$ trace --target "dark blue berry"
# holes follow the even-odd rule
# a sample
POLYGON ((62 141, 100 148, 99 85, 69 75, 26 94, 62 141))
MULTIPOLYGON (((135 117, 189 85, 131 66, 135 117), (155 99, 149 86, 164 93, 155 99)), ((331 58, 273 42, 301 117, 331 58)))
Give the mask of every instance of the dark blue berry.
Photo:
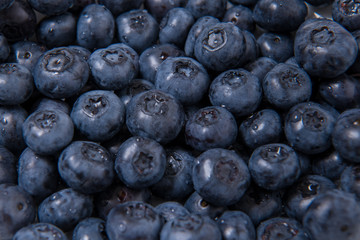
POLYGON ((289 58, 293 56, 294 52, 294 45, 293 40, 290 35, 284 34, 280 34, 268 32, 266 32, 261 35, 257 40, 262 56, 271 58, 278 62, 284 62, 289 58))
POLYGON ((143 79, 132 79, 127 87, 124 88, 120 90, 117 94, 122 102, 124 103, 125 107, 126 107, 132 98, 138 94, 155 88, 154 84, 151 82, 147 80, 143 79))
POLYGON ((61 14, 65 12, 74 4, 75 0, 28 0, 32 8, 45 15, 56 15, 61 14))
POLYGON ((165 223, 168 222, 172 221, 177 218, 179 217, 183 217, 190 214, 188 210, 181 204, 177 202, 171 201, 167 201, 169 202, 164 202, 160 204, 155 207, 155 211, 161 216, 165 223))
POLYGON ((332 9, 332 14, 333 20, 339 23, 343 26, 350 31, 352 31, 360 29, 360 3, 356 0, 336 0, 333 2, 332 9))
POLYGON ((237 5, 227 9, 227 10, 222 20, 224 22, 231 22, 238 27, 243 30, 246 30, 250 32, 254 32, 255 28, 255 23, 253 19, 253 14, 251 9, 246 7, 242 5, 237 5))
POLYGON ((96 240, 103 240, 108 239, 106 234, 105 227, 105 221, 101 219, 92 217, 91 218, 87 218, 78 223, 73 232, 72 239, 75 240, 83 240, 87 239, 96 240))
POLYGON ((256 234, 254 225, 248 215, 240 211, 225 211, 217 221, 219 227, 222 233, 223 240, 255 240, 256 234))
POLYGON ((360 199, 360 188, 359 184, 360 176, 360 166, 358 165, 352 165, 345 168, 341 175, 340 182, 341 189, 342 189, 347 192, 353 193, 355 194, 357 199, 360 199))
POLYGON ((226 11, 227 4, 227 0, 188 0, 186 6, 186 7, 196 19, 205 16, 212 16, 221 19, 224 15, 226 11))

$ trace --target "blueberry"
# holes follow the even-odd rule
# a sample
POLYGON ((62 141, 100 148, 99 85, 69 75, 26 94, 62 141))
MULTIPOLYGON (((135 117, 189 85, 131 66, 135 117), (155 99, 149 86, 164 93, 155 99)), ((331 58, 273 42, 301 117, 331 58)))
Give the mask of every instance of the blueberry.
POLYGON ((184 124, 185 113, 182 106, 176 98, 171 95, 160 90, 153 89, 139 94, 133 97, 126 109, 126 124, 129 130, 132 134, 151 138, 161 143, 166 143, 176 138, 184 124))
POLYGON ((64 46, 68 45, 73 44, 76 38, 76 25, 77 19, 72 13, 67 12, 60 15, 53 16, 42 19, 40 23, 38 24, 36 34, 38 42, 46 45, 50 49, 56 47, 64 46))
POLYGON ((190 29, 194 23, 194 18, 190 11, 185 8, 177 7, 177 8, 170 9, 162 19, 160 23, 159 40, 161 44, 170 43, 175 45, 179 47, 183 47, 185 43, 188 33, 190 29))
POLYGON ((154 140, 147 138, 134 136, 125 141, 120 147, 115 162, 115 169, 121 181, 123 182, 129 187, 137 189, 151 186, 160 180, 164 176, 166 161, 166 153, 162 146, 154 140))
POLYGON ((331 137, 335 124, 337 116, 320 104, 313 102, 306 102, 304 103, 300 103, 292 107, 287 114, 285 118, 284 131, 289 144, 297 150, 307 154, 315 154, 323 152, 331 147, 331 137))
POLYGON ((115 21, 113 16, 108 8, 103 5, 97 4, 90 4, 83 9, 79 17, 77 24, 77 28, 76 39, 79 45, 89 49, 103 48, 111 44, 114 37, 115 25, 115 21))
POLYGON ((33 92, 34 86, 32 75, 29 69, 22 65, 15 63, 4 63, 0 65, 0 104, 5 105, 14 105, 21 104, 27 101, 30 97, 33 92))
POLYGON ((193 155, 188 151, 180 147, 174 147, 166 149, 166 167, 164 175, 159 182, 155 183, 151 188, 152 193, 165 199, 171 200, 175 200, 177 199, 181 200, 188 197, 193 191, 192 176, 192 169, 193 163, 195 159, 193 155))
POLYGON ((204 198, 204 200, 214 205, 221 206, 226 206, 234 204, 239 201, 242 196, 250 185, 250 174, 247 166, 243 159, 233 151, 219 148, 211 149, 204 152, 196 158, 193 168, 192 177, 194 185, 194 188, 199 195, 204 198))
POLYGON ((0 34, 0 60, 1 62, 6 60, 8 57, 10 53, 10 47, 8 42, 5 36, 1 33, 0 34))
POLYGON ((222 239, 221 232, 215 221, 210 219, 209 217, 194 214, 190 214, 185 216, 179 217, 171 221, 166 223, 162 228, 160 236, 160 240, 176 240, 180 239, 185 240, 198 240, 202 239, 213 240, 218 240, 222 239))
POLYGON ((31 196, 23 190, 20 186, 12 184, 0 184, 0 191, 0 226, 1 238, 6 239, 12 239, 13 235, 20 229, 34 222, 36 214, 36 206, 31 196))
POLYGON ((75 1, 73 0, 28 0, 32 8, 45 15, 56 15, 61 14, 65 12, 73 5, 75 1))
POLYGON ((334 180, 338 179, 341 175, 342 171, 344 170, 347 165, 344 160, 337 151, 330 149, 330 150, 320 155, 313 159, 311 166, 311 169, 314 174, 317 174, 328 178, 334 180))
POLYGON ((246 214, 240 211, 225 211, 217 221, 218 224, 222 233, 223 239, 226 240, 255 240, 256 235, 255 228, 249 216, 246 214))
POLYGON ((131 240, 142 239, 155 240, 159 238, 159 234, 162 226, 160 216, 151 205, 143 202, 132 201, 126 203, 120 204, 113 208, 110 212, 107 218, 106 223, 106 232, 110 240, 131 240))
POLYGON ((274 59, 266 57, 260 57, 255 60, 251 62, 244 66, 245 69, 254 75, 262 82, 267 73, 276 65, 277 65, 277 63, 274 59))
POLYGON ((255 149, 252 154, 249 161, 249 168, 252 178, 257 185, 263 188, 270 190, 279 190, 288 187, 294 183, 299 177, 301 172, 299 159, 296 153, 292 148, 287 145, 280 143, 272 143, 263 145, 255 149))
POLYGON ((0 144, 7 148, 11 151, 16 152, 21 152, 26 146, 23 137, 23 133, 22 128, 23 124, 28 116, 26 110, 19 106, 12 106, 10 107, 0 106, 0 125, 1 129, 0 136, 0 144))
POLYGON ((78 223, 73 232, 72 239, 75 240, 82 240, 87 239, 98 240, 102 240, 107 239, 107 237, 105 229, 105 221, 101 219, 92 217, 91 218, 87 218, 78 223))
POLYGON ((263 109, 263 110, 256 112, 248 117, 241 123, 239 128, 239 132, 244 142, 249 148, 254 149, 262 145, 270 143, 274 143, 279 142, 281 137, 282 131, 282 121, 279 114, 275 111, 271 109, 263 109))
POLYGON ((245 116, 249 115, 257 109, 260 103, 262 98, 262 94, 261 83, 259 79, 254 75, 247 71, 243 69, 235 69, 233 70, 228 70, 222 73, 215 78, 211 83, 209 90, 209 98, 212 104, 212 105, 224 107, 235 115, 238 116, 245 116))
POLYGON ((164 202, 160 204, 155 207, 155 211, 161 216, 165 223, 168 222, 172 221, 177 218, 186 216, 190 214, 189 212, 184 206, 177 202, 171 201, 167 201, 169 202, 164 202))
POLYGON ((156 20, 145 10, 132 10, 120 15, 116 18, 117 34, 119 41, 124 43, 128 45, 141 54, 142 51, 156 43, 159 31, 159 26, 156 20))
POLYGON ((135 9, 140 8, 144 1, 145 0, 98 0, 99 4, 103 4, 104 5, 111 11, 114 16, 115 17, 124 12, 126 12, 132 9, 135 9))
POLYGON ((242 5, 235 5, 227 10, 222 20, 224 22, 231 22, 238 27, 243 30, 248 30, 246 31, 254 32, 255 30, 255 23, 253 19, 253 14, 251 9, 246 7, 242 5))
POLYGON ((357 220, 360 216, 360 208, 358 203, 355 199, 354 195, 338 190, 330 190, 316 197, 306 212, 303 219, 303 226, 307 229, 314 240, 326 239, 330 240, 341 239, 347 240, 354 239, 359 239, 360 235, 359 221, 357 220))
POLYGON ((211 16, 203 16, 196 20, 196 22, 191 26, 190 30, 187 35, 187 37, 185 43, 184 49, 186 56, 191 57, 193 57, 194 53, 194 49, 196 40, 202 31, 204 29, 213 25, 217 23, 219 23, 219 19, 216 18, 211 16))
POLYGON ((124 44, 118 44, 114 45, 110 45, 109 47, 99 49, 93 52, 92 53, 89 58, 88 63, 95 82, 101 89, 114 90, 118 90, 128 85, 131 80, 137 75, 138 69, 138 56, 135 51, 131 48, 124 44))
POLYGON ((184 55, 183 51, 174 45, 170 44, 161 44, 159 45, 155 45, 144 50, 139 59, 140 70, 141 74, 144 79, 154 83, 157 70, 160 64, 164 61, 169 57, 179 57, 184 55))
POLYGON ((268 57, 273 59, 278 62, 284 62, 289 58, 293 56, 294 52, 294 45, 293 40, 290 35, 286 34, 280 34, 268 32, 263 34, 256 40, 259 45, 261 52, 262 56, 268 57))
POLYGON ((339 23, 350 31, 352 31, 360 29, 360 12, 359 14, 360 3, 356 0, 336 0, 333 2, 332 9, 332 14, 333 20, 339 23))
POLYGON ((76 14, 80 13, 82 9, 88 5, 93 4, 97 1, 95 0, 75 0, 74 3, 69 10, 71 12, 75 14, 76 14))
POLYGON ((71 117, 77 129, 90 140, 95 141, 103 141, 108 140, 117 134, 120 130, 125 120, 125 107, 121 100, 111 91, 97 90, 89 91, 81 95, 74 104, 71 113, 71 117))
POLYGON ((29 115, 25 121, 22 126, 23 135, 25 143, 36 153, 41 154, 53 154, 61 150, 68 145, 71 141, 73 137, 74 131, 74 126, 72 121, 70 117, 65 113, 61 111, 57 110, 39 110, 29 115))
POLYGON ((44 53, 39 59, 34 69, 33 73, 35 84, 38 90, 46 96, 53 98, 66 98, 72 96, 80 91, 80 90, 87 82, 89 75, 89 67, 85 60, 66 47, 61 47, 59 48, 55 48, 44 53))
POLYGON ((226 0, 188 0, 186 6, 186 7, 196 19, 205 16, 212 16, 221 19, 225 13, 226 12, 227 2, 226 0))
POLYGON ((59 157, 58 164, 58 168, 61 178, 73 189, 86 194, 91 194, 103 191, 112 183, 114 176, 114 170, 113 172, 114 163, 106 149, 96 143, 88 141, 74 141, 69 146, 64 149, 59 157))
POLYGON ((275 0, 259 0, 256 4, 253 10, 253 17, 255 22, 261 27, 269 31, 278 32, 287 32, 296 30, 303 21, 304 23, 308 11, 304 1, 300 0, 291 0, 287 1, 275 0))
POLYGON ((345 72, 354 62, 357 56, 358 48, 356 41, 352 35, 344 28, 339 24, 333 21, 325 19, 309 19, 300 26, 296 32, 294 43, 294 54, 296 59, 299 64, 309 75, 326 78, 333 78, 345 72))
POLYGON ((310 238, 300 222, 296 221, 295 219, 282 217, 272 218, 268 219, 260 224, 256 229, 257 235, 258 240, 296 240, 309 240, 310 238))
POLYGON ((263 89, 264 95, 268 102, 274 106, 278 109, 288 109, 293 106, 299 103, 308 101, 310 99, 312 92, 312 82, 308 74, 304 70, 299 67, 290 64, 280 63, 275 66, 267 73, 263 80, 263 89))
POLYGON ((0 146, 0 184, 7 183, 11 183, 16 184, 17 182, 17 173, 16 166, 17 160, 14 154, 11 152, 6 148, 2 146, 0 146))
POLYGON ((233 115, 229 111, 224 108, 217 106, 209 106, 200 109, 191 115, 189 119, 186 123, 185 129, 185 133, 186 143, 195 149, 201 151, 212 148, 225 148, 229 146, 236 141, 237 134, 238 130, 237 124, 233 115))
POLYGON ((24 240, 28 239, 37 240, 47 239, 58 240, 67 240, 66 234, 60 229, 56 226, 52 224, 48 223, 35 223, 24 227, 17 231, 13 238, 13 240, 24 240))
POLYGON ((216 219, 221 216, 222 213, 227 210, 227 206, 219 206, 213 205, 204 200, 196 191, 189 196, 189 198, 185 201, 184 206, 190 213, 209 217, 213 219, 216 219))
POLYGON ((92 197, 78 192, 70 188, 66 188, 53 193, 53 194, 44 199, 39 206, 38 210, 38 214, 39 222, 51 223, 61 228, 62 230, 67 231, 71 230, 82 220, 86 218, 91 216, 93 209, 92 197))
POLYGON ((25 66, 26 67, 30 70, 33 71, 38 60, 43 53, 47 51, 46 47, 43 45, 37 42, 27 41, 19 41, 11 45, 11 49, 10 54, 8 60, 9 62, 18 63, 25 66))
POLYGON ((285 198, 285 210, 288 216, 295 218, 300 221, 301 221, 307 209, 315 198, 321 194, 329 190, 337 188, 332 181, 325 177, 317 175, 307 175, 303 177, 296 183, 287 190, 285 198))
POLYGON ((24 190, 35 198, 41 200, 53 193, 56 189, 58 185, 58 174, 57 167, 55 159, 51 156, 44 156, 37 154, 29 148, 26 148, 22 153, 19 158, 18 167, 18 183, 24 190))
POLYGON ((360 187, 358 183, 360 178, 360 166, 358 165, 350 165, 345 168, 341 175, 340 182, 341 189, 342 189, 347 192, 353 193, 355 194, 357 199, 360 199, 360 187))
POLYGON ((170 9, 178 7, 183 7, 187 1, 185 0, 180 0, 176 1, 170 0, 145 0, 145 4, 144 2, 145 7, 154 18, 159 22, 161 21, 161 20, 166 14, 170 9))
POLYGON ((126 107, 132 98, 138 94, 155 88, 155 85, 151 82, 147 80, 143 79, 132 79, 127 87, 124 88, 120 90, 117 94, 122 102, 124 103, 125 107, 126 107))
POLYGON ((188 57, 170 57, 163 61, 158 68, 155 79, 155 87, 174 96, 176 98, 184 105, 189 105, 197 103, 201 100, 207 91, 210 83, 210 79, 206 70, 200 63, 193 59, 188 57))
POLYGON ((36 29, 37 18, 35 13, 28 2, 29 1, 23 0, 15 0, 9 7, 0 11, 0 32, 6 37, 9 42, 13 42, 23 40, 32 36, 36 29))
POLYGON ((100 218, 105 219, 112 208, 122 203, 133 201, 141 201, 145 202, 149 200, 150 196, 150 191, 146 188, 142 188, 137 190, 135 189, 129 188, 120 183, 115 180, 111 186, 105 190, 95 195, 94 203, 97 211, 97 214, 100 218))

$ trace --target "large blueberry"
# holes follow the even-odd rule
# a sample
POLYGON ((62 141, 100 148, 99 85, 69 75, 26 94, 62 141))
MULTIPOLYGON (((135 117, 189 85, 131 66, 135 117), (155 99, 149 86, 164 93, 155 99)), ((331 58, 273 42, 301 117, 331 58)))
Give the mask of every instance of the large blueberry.
POLYGON ((332 14, 333 20, 339 23, 350 31, 352 31, 360 29, 360 2, 357 0, 336 0, 333 2, 332 9, 332 14))
POLYGON ((246 7, 242 5, 235 5, 227 10, 222 20, 224 22, 231 22, 241 29, 244 30, 251 31, 249 32, 254 32, 255 28, 255 23, 253 19, 253 13, 251 9, 246 7))
POLYGON ((276 33, 266 32, 261 35, 257 40, 262 56, 271 58, 278 62, 285 62, 286 60, 294 55, 294 45, 293 41, 294 41, 290 35, 286 34, 280 34, 276 33))

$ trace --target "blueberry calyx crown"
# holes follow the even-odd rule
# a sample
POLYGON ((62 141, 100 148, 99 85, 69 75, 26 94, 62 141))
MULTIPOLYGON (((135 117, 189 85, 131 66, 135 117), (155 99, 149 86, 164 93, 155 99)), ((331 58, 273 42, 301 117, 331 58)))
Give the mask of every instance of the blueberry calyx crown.
POLYGON ((154 162, 154 158, 151 154, 141 151, 136 154, 135 159, 133 162, 133 166, 136 171, 140 174, 142 175, 146 175, 151 173, 153 168, 154 168, 155 163, 154 162))
POLYGON ((136 29, 136 30, 140 31, 146 27, 146 22, 147 24, 148 20, 145 15, 141 14, 142 15, 137 15, 130 18, 130 26, 132 29, 136 29))
POLYGON ((168 105, 167 107, 168 98, 164 95, 160 93, 153 93, 153 94, 145 96, 143 102, 144 106, 143 111, 144 113, 151 116, 156 115, 162 115, 167 113, 168 111, 168 105))
POLYGON ((44 129, 49 130, 53 128, 56 125, 57 121, 58 118, 56 113, 52 111, 43 111, 36 113, 36 115, 34 117, 34 121, 37 127, 41 129, 44 129))
POLYGON ((103 51, 102 57, 108 64, 113 65, 122 64, 127 61, 128 58, 127 57, 123 52, 124 51, 119 51, 116 49, 107 49, 103 51))
POLYGON ((303 116, 303 120, 304 126, 312 130, 313 131, 321 131, 326 125, 326 117, 320 112, 315 110, 309 109, 308 109, 302 114, 303 116))
POLYGON ((289 88, 294 89, 299 88, 303 85, 304 81, 304 79, 297 71, 293 71, 287 70, 281 73, 280 80, 281 83, 289 88))
POLYGON ((17 70, 17 66, 15 64, 11 64, 7 63, 5 64, 1 64, 0 67, 0 74, 7 74, 7 75, 11 74, 17 70))
POLYGON ((226 85, 225 84, 230 86, 234 88, 239 87, 243 85, 247 82, 247 77, 242 73, 238 71, 228 71, 230 72, 225 73, 223 77, 221 79, 222 84, 226 85))
POLYGON ((108 157, 104 150, 100 148, 94 144, 90 143, 84 143, 81 147, 81 153, 87 158, 85 159, 91 160, 97 162, 102 162, 108 160, 108 157))
POLYGON ((261 239, 264 240, 268 240, 273 239, 272 236, 276 236, 275 235, 280 238, 283 238, 285 233, 290 238, 296 236, 299 232, 298 230, 291 227, 288 223, 284 222, 277 222, 271 224, 266 227, 263 234, 261 239))
POLYGON ((341 1, 340 7, 339 9, 343 14, 348 15, 355 15, 360 13, 360 1, 356 0, 344 0, 346 1, 341 1))
POLYGON ((227 34, 225 30, 221 28, 216 28, 208 31, 208 35, 206 39, 203 40, 203 47, 207 50, 211 52, 214 52, 221 49, 222 48, 226 45, 228 39, 227 38, 227 34))
POLYGON ((44 59, 45 61, 45 67, 47 71, 52 72, 63 72, 65 71, 73 65, 74 59, 73 53, 65 49, 60 49, 52 51, 45 55, 44 59))
POLYGON ((196 123, 203 126, 209 126, 215 124, 219 119, 220 112, 217 109, 213 108, 209 108, 201 111, 196 117, 196 123))
POLYGON ((238 167, 236 163, 234 163, 234 161, 230 159, 223 158, 216 162, 216 163, 214 166, 214 173, 216 177, 216 178, 225 183, 231 183, 237 180, 240 175, 238 167))
POLYGON ((268 146, 263 149, 260 154, 263 159, 269 162, 281 162, 285 160, 289 157, 290 154, 287 149, 281 146, 268 146))
POLYGON ((174 73, 177 74, 183 75, 188 78, 192 78, 195 76, 198 71, 197 67, 189 61, 176 61, 174 64, 174 73))
POLYGON ((181 229, 190 231, 194 231, 200 228, 203 223, 203 221, 199 216, 195 215, 188 215, 184 216, 180 216, 175 220, 171 222, 172 226, 181 230, 181 229))
POLYGON ((89 97, 85 103, 85 105, 83 108, 84 113, 90 117, 99 116, 105 113, 107 109, 108 105, 108 99, 105 97, 100 95, 97 95, 89 97))
POLYGON ((170 154, 167 159, 167 166, 165 170, 165 176, 174 176, 182 170, 184 166, 183 167, 183 161, 181 156, 175 152, 174 152, 170 154))
POLYGON ((152 221, 154 221, 156 218, 156 213, 151 209, 143 203, 138 202, 138 203, 129 204, 129 205, 124 208, 123 207, 124 214, 131 218, 138 219, 146 219, 152 221))
POLYGON ((319 45, 329 45, 333 43, 335 41, 336 37, 334 32, 326 26, 322 26, 321 28, 317 28, 313 30, 312 31, 310 35, 310 39, 312 43, 319 45))

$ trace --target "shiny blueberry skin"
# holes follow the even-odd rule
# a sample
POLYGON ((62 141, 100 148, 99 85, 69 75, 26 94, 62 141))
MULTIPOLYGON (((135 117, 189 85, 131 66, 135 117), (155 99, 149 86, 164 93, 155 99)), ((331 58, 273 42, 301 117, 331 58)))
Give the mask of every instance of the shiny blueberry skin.
POLYGON ((299 221, 301 221, 307 209, 315 198, 321 194, 329 190, 336 188, 335 184, 327 178, 319 175, 307 175, 302 177, 299 181, 288 189, 286 193, 284 202, 285 206, 285 211, 289 217, 293 217, 299 221))
POLYGON ((292 218, 281 217, 271 218, 264 221, 256 228, 257 234, 257 240, 309 240, 310 238, 308 234, 301 224, 301 223, 292 218))
POLYGON ((246 44, 246 47, 244 55, 242 60, 240 64, 240 66, 244 66, 246 64, 254 61, 261 55, 259 46, 255 37, 251 32, 244 30, 243 33, 246 44))
POLYGON ((147 80, 143 79, 132 79, 127 87, 120 90, 117 94, 125 106, 126 107, 132 98, 138 94, 152 89, 155 89, 155 85, 151 82, 147 80))
POLYGON ((176 138, 180 132, 184 124, 185 116, 183 108, 180 102, 173 96, 160 90, 154 89, 139 94, 133 97, 126 108, 126 124, 130 132, 135 136, 137 135, 151 138, 161 143, 166 143, 176 138))
POLYGON ((242 5, 237 5, 230 8, 226 11, 224 16, 222 20, 224 22, 231 22, 238 27, 243 30, 246 30, 250 32, 254 32, 255 28, 255 23, 252 16, 253 16, 252 10, 242 5))
POLYGON ((349 108, 353 108, 360 107, 360 82, 354 77, 347 74, 343 74, 335 78, 327 79, 322 79, 319 86, 319 92, 323 99, 327 102, 332 106, 341 111, 343 111, 349 108))
POLYGON ((45 15, 57 15, 61 14, 65 12, 74 4, 75 0, 28 0, 32 8, 45 15))
POLYGON ((14 105, 21 104, 27 101, 30 97, 33 92, 34 87, 34 83, 32 75, 29 69, 22 65, 17 63, 4 63, 0 65, 0 104, 5 105, 14 105))
POLYGON ((343 171, 347 165, 344 160, 337 151, 330 149, 330 150, 320 155, 313 159, 311 166, 311 169, 314 174, 316 174, 329 178, 329 179, 334 180, 339 179, 343 171))
POLYGON ((164 176, 166 165, 166 152, 162 146, 154 140, 144 137, 134 136, 125 141, 120 147, 115 162, 115 170, 119 178, 126 186, 137 189, 151 186, 160 180, 164 176))
POLYGON ((329 240, 341 239, 346 240, 355 239, 359 239, 360 235, 360 223, 358 220, 360 216, 360 207, 353 194, 348 193, 338 190, 330 190, 320 195, 316 198, 313 201, 306 212, 303 219, 303 225, 308 231, 314 240, 328 239, 329 240), (325 231, 322 229, 328 229, 325 231))
POLYGON ((310 99, 312 92, 312 82, 309 75, 302 69, 293 65, 282 63, 280 63, 270 70, 264 78, 262 83, 264 95, 268 102, 274 106, 278 109, 288 109, 293 106, 299 103, 308 101, 310 99))
POLYGON ((359 11, 360 7, 360 3, 356 0, 336 0, 333 2, 332 9, 332 14, 333 20, 339 23, 343 26, 350 31, 352 31, 360 29, 360 13, 359 11))
POLYGON ((255 76, 249 72, 243 69, 236 69, 232 70, 228 70, 222 73, 215 78, 211 83, 209 90, 209 98, 213 106, 220 106, 225 108, 237 116, 246 116, 250 114, 255 111, 258 107, 261 101, 262 97, 262 92, 261 83, 259 79, 255 76))
POLYGON ((355 38, 344 28, 339 24, 333 21, 325 19, 309 19, 300 26, 296 32, 294 43, 294 54, 296 59, 299 64, 309 75, 326 78, 333 78, 345 72, 354 62, 357 56, 358 48, 355 38))
POLYGON ((106 235, 105 226, 105 221, 99 218, 98 218, 90 217, 92 218, 87 218, 78 223, 73 232, 72 239, 75 240, 83 240, 87 239, 96 240, 104 240, 108 239, 106 235))
POLYGON ((197 19, 204 16, 212 16, 221 19, 224 15, 226 11, 227 4, 227 0, 188 0, 186 5, 185 7, 190 11, 193 16, 197 19))
POLYGON ((26 148, 22 153, 19 158, 18 167, 18 184, 28 193, 37 199, 43 199, 51 194, 56 190, 58 183, 58 174, 56 160, 51 156, 45 156, 37 154, 29 148, 26 148))
POLYGON ((53 154, 59 151, 68 145, 71 141, 73 137, 74 131, 74 126, 72 121, 70 117, 65 113, 61 111, 57 110, 39 110, 29 115, 25 121, 22 126, 23 135, 25 143, 35 152, 39 154, 48 155, 53 154))
POLYGON ((37 18, 35 13, 28 2, 29 1, 23 0, 15 0, 9 7, 0 11, 0 32, 6 37, 9 42, 21 41, 32 36, 36 29, 37 18))
POLYGON ((193 16, 190 11, 185 8, 179 7, 172 9, 168 11, 161 21, 159 27, 160 27, 159 36, 159 40, 161 44, 169 43, 175 45, 179 47, 183 47, 185 43, 188 33, 195 21, 193 16))
POLYGON ((194 49, 196 40, 202 30, 213 25, 217 23, 219 23, 219 19, 216 18, 211 16, 203 16, 196 20, 194 24, 191 26, 190 30, 187 35, 187 37, 185 43, 184 49, 186 56, 191 57, 195 56, 194 55, 194 49))
POLYGON ((341 189, 342 189, 347 192, 353 193, 355 194, 357 199, 360 199, 360 184, 359 186, 360 178, 360 165, 350 165, 345 168, 341 175, 340 182, 341 189))
POLYGON ((47 239, 56 240, 67 240, 66 234, 59 228, 56 226, 52 224, 48 223, 34 223, 24 227, 17 231, 13 238, 13 240, 24 240, 28 239, 37 240, 47 239))
POLYGON ((1 130, 0 135, 0 145, 1 145, 7 148, 11 151, 17 152, 21 152, 26 146, 23 137, 22 127, 24 122, 28 116, 26 110, 19 106, 12 106, 10 107, 0 106, 0 126, 1 130))
POLYGON ((156 20, 145 10, 131 10, 131 11, 124 13, 120 15, 116 18, 117 34, 119 41, 124 43, 128 45, 141 54, 142 51, 156 43, 158 36, 159 30, 159 26, 156 20))
POLYGON ((278 62, 284 62, 289 58, 293 56, 294 52, 293 53, 294 45, 293 40, 290 35, 286 34, 280 34, 268 32, 265 33, 263 33, 257 40, 257 44, 258 42, 261 52, 262 56, 271 58, 278 62))
POLYGON ((38 24, 36 34, 38 42, 43 44, 50 49, 56 47, 64 46, 68 45, 73 44, 76 38, 76 26, 77 18, 72 14, 66 11, 66 13, 59 15, 49 17, 45 18, 38 24))
POLYGON ((245 69, 254 75, 262 82, 267 73, 276 65, 277 65, 277 63, 274 59, 266 57, 260 57, 258 58, 252 62, 251 62, 244 66, 244 70, 245 69))
POLYGON ((212 148, 225 148, 231 145, 236 139, 238 130, 237 124, 233 115, 229 111, 224 108, 217 106, 209 106, 200 109, 191 115, 186 124, 185 129, 185 133, 186 143, 195 149, 201 151, 212 148))
POLYGON ((191 152, 179 147, 175 147, 166 149, 166 167, 164 175, 160 180, 160 181, 154 184, 151 189, 152 193, 165 199, 170 200, 182 200, 187 197, 193 192, 192 173, 192 167, 195 159, 191 152))
POLYGON ((8 57, 10 53, 10 47, 8 42, 5 36, 1 33, 0 34, 0 61, 5 61, 8 57))
POLYGON ((223 212, 227 210, 227 206, 216 206, 211 204, 207 202, 195 191, 189 197, 186 201, 185 200, 184 206, 190 213, 199 215, 204 216, 210 217, 211 219, 215 219, 219 217, 223 212))
POLYGON ((92 74, 94 78, 94 82, 102 89, 111 90, 118 90, 128 85, 131 80, 137 75, 138 69, 138 61, 137 63, 138 56, 135 51, 131 48, 124 44, 120 43, 121 44, 111 45, 106 48, 102 48, 95 51, 90 55, 88 62, 92 74))
POLYGON ((120 130, 125 120, 125 107, 121 100, 116 95, 116 94, 110 91, 100 90, 92 90, 94 91, 89 91, 81 95, 74 104, 70 115, 77 129, 90 140, 95 141, 103 141, 108 140, 117 134, 120 130))
POLYGON ((214 148, 206 151, 197 157, 194 163, 192 174, 194 188, 198 194, 202 196, 204 200, 214 205, 221 206, 226 206, 234 204, 239 201, 242 196, 250 185, 250 174, 247 166, 243 159, 233 151, 219 148, 214 148))
POLYGON ((360 130, 359 126, 360 120, 360 108, 353 108, 355 109, 350 109, 343 112, 341 114, 337 120, 334 129, 332 133, 332 142, 335 149, 342 157, 348 161, 355 163, 360 163, 360 154, 359 150, 360 142, 360 135, 359 137, 360 130))
POLYGON ((183 205, 178 202, 172 201, 168 201, 160 204, 155 207, 155 211, 160 215, 165 223, 173 220, 179 217, 183 217, 190 214, 190 213, 183 205))
POLYGON ((299 159, 296 153, 292 148, 287 145, 280 143, 274 143, 270 144, 263 145, 255 149, 252 154, 249 161, 249 167, 250 173, 253 179, 257 185, 268 190, 279 190, 289 186, 293 184, 299 177, 301 172, 299 159))
POLYGON ((102 4, 106 6, 112 13, 114 17, 116 17, 120 14, 124 12, 126 12, 133 9, 138 9, 143 4, 144 0, 98 0, 99 4, 102 4))
POLYGON ((161 22, 161 20, 166 14, 170 9, 178 7, 183 7, 187 1, 185 0, 180 0, 176 1, 170 0, 145 0, 144 4, 146 9, 147 9, 152 16, 159 22, 161 22))
POLYGON ((198 240, 202 239, 213 240, 218 240, 222 239, 221 232, 215 221, 206 216, 202 216, 195 214, 191 214, 185 216, 179 217, 171 221, 166 223, 162 228, 160 236, 160 240, 198 240))
POLYGON ((16 184, 17 182, 17 171, 16 169, 17 159, 13 153, 11 152, 6 148, 2 146, 0 146, 0 184, 7 183, 11 183, 16 184))
POLYGON ((135 201, 131 201, 126 203, 120 204, 113 208, 110 212, 107 218, 106 223, 106 232, 110 240, 134 240, 141 239, 154 240, 159 239, 159 234, 162 226, 162 222, 160 216, 153 207, 149 204, 142 202, 135 201))
POLYGON ((308 11, 304 1, 300 0, 290 0, 286 1, 278 0, 259 0, 256 4, 253 10, 253 17, 255 22, 261 27, 269 31, 278 32, 287 32, 296 30, 303 21, 304 23, 308 11))
POLYGON ((53 224, 65 231, 68 231, 72 229, 83 219, 91 216, 93 209, 92 196, 83 194, 76 191, 71 188, 67 188, 56 192, 44 199, 39 206, 38 210, 38 214, 39 222, 44 222, 53 224))
POLYGON ((19 41, 11 45, 11 49, 10 54, 8 60, 9 62, 18 63, 25 66, 26 67, 30 70, 33 71, 36 64, 38 60, 43 53, 47 51, 46 47, 37 42, 27 41, 19 41))
POLYGON ((12 184, 6 184, 0 184, 0 222, 1 222, 0 226, 1 238, 4 239, 12 239, 13 235, 21 228, 27 226, 35 221, 36 211, 36 206, 31 196, 23 190, 20 186, 12 184))
POLYGON ((179 57, 184 55, 183 51, 179 48, 172 44, 158 44, 160 45, 155 45, 144 50, 140 56, 139 61, 140 71, 143 78, 153 83, 155 82, 155 78, 157 71, 157 70, 161 63, 167 59, 169 57, 179 57))
POLYGON ((114 36, 115 26, 115 21, 113 16, 108 8, 103 5, 97 4, 91 4, 86 6, 81 13, 77 22, 77 28, 76 39, 79 45, 89 49, 103 48, 111 44, 113 40, 114 36))
POLYGON ((279 142, 281 137, 282 131, 282 121, 279 114, 275 110, 269 109, 263 109, 263 110, 256 112, 248 117, 241 123, 239 128, 239 132, 245 144, 250 148, 254 149, 262 145, 270 143, 274 143, 279 142))
POLYGON ((161 63, 158 69, 155 79, 155 88, 168 93, 172 95, 179 100, 182 104, 187 105, 195 104, 201 100, 206 93, 208 89, 210 83, 210 79, 206 70, 200 63, 193 59, 188 57, 168 57, 165 61, 161 63))
POLYGON ((85 60, 66 47, 60 47, 48 51, 41 56, 34 68, 33 73, 35 84, 38 90, 47 97, 60 99, 61 98, 66 98, 74 95, 79 92, 81 88, 85 85, 89 77, 89 66, 85 60))
POLYGON ((223 240, 255 240, 256 236, 255 228, 253 223, 248 215, 240 211, 225 211, 217 221, 217 223, 222 233, 223 240))
POLYGON ((64 149, 59 157, 58 164, 58 168, 60 175, 65 182, 73 189, 86 194, 91 194, 103 191, 112 183, 115 174, 113 170, 114 163, 106 149, 98 144, 90 141, 74 141, 64 149))
POLYGON ((303 103, 300 103, 292 107, 287 114, 285 118, 284 131, 289 144, 297 150, 307 154, 315 154, 323 152, 331 146, 331 137, 335 124, 337 116, 326 108, 319 104, 314 102, 307 102, 303 103))
POLYGON ((247 58, 243 56, 245 56, 246 49, 247 47, 244 35, 242 31, 232 23, 218 23, 213 25, 202 30, 195 42, 194 50, 194 54, 197 60, 203 65, 207 68, 210 69, 221 72, 232 68, 239 67, 246 62, 247 58))

